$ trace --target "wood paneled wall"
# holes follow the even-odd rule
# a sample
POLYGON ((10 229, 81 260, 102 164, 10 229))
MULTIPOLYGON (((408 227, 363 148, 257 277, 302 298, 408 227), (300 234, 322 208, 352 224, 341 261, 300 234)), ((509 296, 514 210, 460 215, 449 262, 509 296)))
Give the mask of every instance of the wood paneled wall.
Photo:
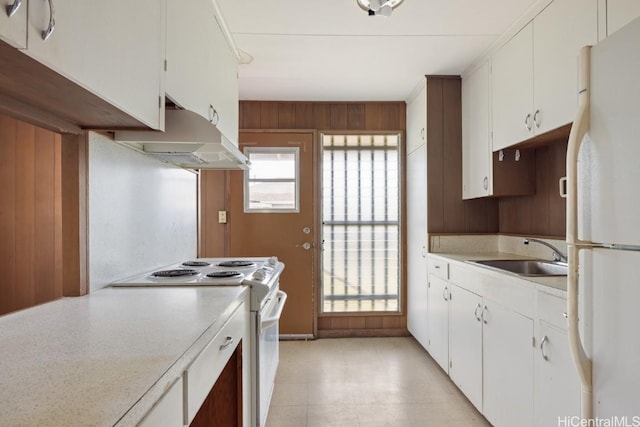
POLYGON ((59 298, 63 295, 62 222, 61 135, 34 126, 5 116, 0 116, 0 229, 0 258, 2 262, 0 285, 0 315, 59 298))
POLYGON ((558 180, 566 174, 566 160, 567 142, 565 138, 535 149, 536 177, 536 193, 531 196, 499 198, 499 229, 500 233, 535 235, 552 237, 564 239, 566 235, 566 216, 565 199, 561 198, 559 194, 558 180))
POLYGON ((492 233, 498 231, 498 202, 494 199, 486 199, 462 200, 462 146, 461 79, 456 76, 427 76, 427 151, 428 233, 492 233))
POLYGON ((240 101, 240 117, 239 121, 241 129, 281 129, 294 130, 299 129, 371 131, 380 130, 405 130, 406 124, 406 102, 287 102, 265 101, 240 101))
POLYGON ((228 174, 226 171, 204 170, 200 172, 198 186, 199 184, 199 224, 198 257, 223 257, 228 256, 227 232, 227 228, 226 224, 220 224, 218 220, 218 211, 228 211, 229 204, 228 199, 228 174))

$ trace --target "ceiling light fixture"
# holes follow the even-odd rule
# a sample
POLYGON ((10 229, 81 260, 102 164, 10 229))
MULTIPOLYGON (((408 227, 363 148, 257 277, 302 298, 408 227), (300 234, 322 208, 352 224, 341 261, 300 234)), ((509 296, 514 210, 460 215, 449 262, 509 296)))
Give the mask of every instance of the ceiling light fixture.
POLYGON ((394 9, 400 5, 404 0, 357 0, 359 7, 366 11, 369 16, 382 16, 389 17, 394 9))

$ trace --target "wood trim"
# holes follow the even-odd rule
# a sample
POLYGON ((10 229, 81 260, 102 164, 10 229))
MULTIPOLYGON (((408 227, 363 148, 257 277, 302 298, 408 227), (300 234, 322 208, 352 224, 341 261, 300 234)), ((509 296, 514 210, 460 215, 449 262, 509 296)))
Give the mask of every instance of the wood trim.
POLYGON ((402 337, 411 336, 406 328, 399 328, 395 329, 391 328, 381 328, 377 329, 347 329, 339 330, 335 329, 331 330, 319 330, 317 336, 319 338, 346 338, 369 337, 402 337))
POLYGON ((79 127, 69 122, 58 117, 50 112, 43 109, 26 104, 18 100, 0 93, 0 113, 5 114, 19 120, 31 123, 36 126, 59 133, 79 134, 83 132, 79 127))
POLYGON ((63 265, 63 295, 68 296, 78 296, 87 294, 89 288, 88 279, 89 246, 88 225, 88 133, 84 132, 80 135, 63 135, 61 148, 62 172, 61 180, 62 191, 63 265))
POLYGON ((4 42, 0 41, 0 80, 2 84, 0 92, 3 96, 0 103, 7 102, 0 110, 39 126, 59 132, 78 134, 77 128, 114 130, 121 129, 149 129, 146 125, 94 94, 27 55, 21 49, 16 49, 4 42))

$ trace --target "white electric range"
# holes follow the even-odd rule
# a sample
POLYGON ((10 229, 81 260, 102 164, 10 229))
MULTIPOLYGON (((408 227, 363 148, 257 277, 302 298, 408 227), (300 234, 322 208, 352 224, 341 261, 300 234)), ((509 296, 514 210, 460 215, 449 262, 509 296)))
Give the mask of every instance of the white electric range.
POLYGON ((275 257, 249 257, 236 259, 222 258, 199 258, 169 265, 159 269, 140 274, 111 283, 115 287, 214 286, 250 286, 251 338, 252 415, 253 425, 260 427, 265 425, 279 361, 279 321, 287 296, 284 292, 279 290, 279 278, 285 266, 275 257))

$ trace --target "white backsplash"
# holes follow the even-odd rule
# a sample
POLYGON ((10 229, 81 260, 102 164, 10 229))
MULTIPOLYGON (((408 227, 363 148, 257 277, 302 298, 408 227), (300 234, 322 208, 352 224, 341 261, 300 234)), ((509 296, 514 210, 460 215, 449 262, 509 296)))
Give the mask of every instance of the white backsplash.
MULTIPOLYGON (((524 237, 520 236, 502 235, 440 235, 436 236, 430 236, 430 251, 436 253, 483 253, 498 252, 508 254, 513 254, 535 258, 548 259, 552 259, 553 255, 551 249, 537 243, 523 244, 524 237)), ((555 246, 566 256, 566 242, 563 240, 549 239, 540 239, 555 246)))
POLYGON ((197 174, 159 161, 114 142, 105 135, 91 132, 89 138, 89 236, 90 256, 89 275, 91 292, 99 289, 113 281, 172 263, 195 257, 197 253, 197 174))
POLYGON ((436 236, 430 236, 430 252, 440 253, 483 252, 498 252, 498 235, 438 235, 436 236))
MULTIPOLYGON (((527 245, 523 243, 525 237, 519 236, 499 235, 499 252, 507 253, 511 253, 534 258, 549 259, 553 259, 553 251, 549 248, 543 245, 533 242, 527 245)), ((540 239, 560 249, 563 255, 567 255, 567 248, 566 241, 562 240, 550 239, 540 239)))

